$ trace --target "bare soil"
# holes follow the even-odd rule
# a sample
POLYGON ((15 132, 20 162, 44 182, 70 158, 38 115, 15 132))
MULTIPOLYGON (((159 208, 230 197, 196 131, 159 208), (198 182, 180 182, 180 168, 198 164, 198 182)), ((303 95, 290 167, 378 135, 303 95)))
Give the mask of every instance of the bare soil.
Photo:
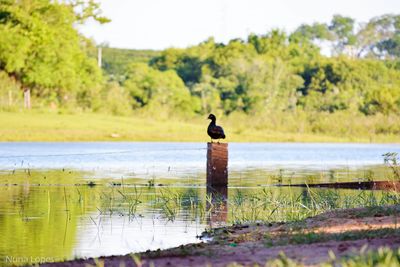
POLYGON ((337 259, 360 251, 366 244, 368 249, 373 250, 383 246, 394 248, 400 247, 400 230, 397 231, 400 212, 400 206, 392 206, 389 207, 366 208, 339 210, 322 214, 299 222, 250 225, 240 225, 215 229, 205 235, 213 236, 213 241, 207 243, 191 244, 167 250, 149 251, 135 255, 115 256, 55 263, 44 264, 43 266, 83 266, 104 264, 105 266, 225 266, 234 263, 246 266, 253 266, 257 264, 263 266, 268 262, 278 257, 282 252, 289 258, 306 266, 315 266, 330 260, 329 254, 330 250, 335 254, 337 259))

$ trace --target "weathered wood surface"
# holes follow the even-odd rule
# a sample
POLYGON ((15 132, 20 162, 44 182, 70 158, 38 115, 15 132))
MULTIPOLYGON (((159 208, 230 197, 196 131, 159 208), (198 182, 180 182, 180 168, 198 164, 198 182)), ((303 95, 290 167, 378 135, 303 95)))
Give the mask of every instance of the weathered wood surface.
POLYGON ((207 152, 207 186, 226 186, 228 183, 228 143, 208 143, 207 152))

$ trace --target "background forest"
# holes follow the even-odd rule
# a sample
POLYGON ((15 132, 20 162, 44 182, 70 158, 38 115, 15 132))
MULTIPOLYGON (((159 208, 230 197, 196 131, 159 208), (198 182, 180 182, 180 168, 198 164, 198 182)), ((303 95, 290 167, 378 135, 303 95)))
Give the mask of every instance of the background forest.
POLYGON ((388 14, 373 18, 366 22, 356 22, 353 18, 336 15, 326 24, 301 25, 294 31, 289 33, 276 29, 262 35, 250 34, 245 40, 235 39, 225 44, 215 42, 212 37, 197 45, 183 49, 171 48, 162 51, 118 49, 96 44, 79 33, 76 27, 90 18, 106 24, 109 20, 101 16, 99 6, 93 1, 0 0, 0 110, 6 114, 33 112, 69 114, 94 113, 162 120, 170 118, 204 124, 205 115, 212 112, 223 118, 238 137, 250 129, 268 132, 324 135, 374 140, 375 136, 388 136, 391 141, 400 131, 400 15, 388 14), (97 60, 99 47, 102 47, 102 65, 100 69, 97 60))

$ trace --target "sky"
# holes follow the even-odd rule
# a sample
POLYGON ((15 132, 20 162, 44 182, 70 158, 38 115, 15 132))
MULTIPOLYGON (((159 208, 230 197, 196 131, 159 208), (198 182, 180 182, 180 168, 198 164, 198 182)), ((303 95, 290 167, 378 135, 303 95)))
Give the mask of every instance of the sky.
POLYGON ((278 28, 289 32, 294 30, 300 25, 304 23, 310 24, 314 22, 329 22, 334 14, 339 14, 352 17, 359 23, 367 21, 373 17, 389 13, 400 14, 400 0, 333 0, 329 1, 323 0, 99 0, 104 15, 113 21, 109 23, 101 25, 93 21, 89 21, 79 29, 84 35, 95 40, 96 44, 105 43, 112 47, 138 49, 153 49, 158 50, 171 47, 184 48, 199 43, 213 36, 217 42, 226 42, 235 38, 245 38, 249 33, 264 34, 273 29, 278 28))

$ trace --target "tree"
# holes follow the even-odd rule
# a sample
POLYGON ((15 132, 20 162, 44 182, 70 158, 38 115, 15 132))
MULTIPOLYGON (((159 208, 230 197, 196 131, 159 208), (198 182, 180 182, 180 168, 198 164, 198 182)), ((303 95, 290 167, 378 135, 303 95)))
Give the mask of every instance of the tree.
POLYGON ((128 70, 128 78, 123 84, 131 96, 133 108, 146 108, 150 110, 154 109, 161 110, 171 110, 184 111, 188 112, 193 111, 192 101, 189 90, 185 86, 183 82, 175 72, 171 70, 161 71, 154 69, 143 63, 133 63, 128 70))
POLYGON ((366 115, 378 113, 397 112, 398 93, 400 86, 399 74, 400 64, 389 57, 389 47, 383 53, 377 49, 382 41, 395 40, 396 28, 396 16, 390 15, 375 18, 356 29, 354 20, 347 17, 336 15, 329 24, 317 23, 301 26, 289 36, 284 31, 274 30, 262 35, 250 34, 247 40, 235 39, 226 44, 216 44, 212 38, 200 44, 184 49, 168 49, 163 51, 150 62, 150 67, 145 64, 130 70, 128 81, 124 84, 129 90, 135 108, 149 108, 155 105, 182 110, 172 98, 164 98, 170 91, 180 96, 186 95, 184 103, 190 103, 195 106, 190 109, 200 113, 206 113, 215 111, 230 114, 234 112, 252 114, 303 109, 307 112, 326 112, 333 113, 343 110, 362 113, 366 115), (322 55, 318 46, 327 41, 334 50, 331 57, 322 55), (168 89, 162 85, 168 84, 168 89), (381 61, 384 57, 389 60, 381 61))
POLYGON ((360 57, 364 56, 371 57, 377 57, 379 58, 389 56, 396 56, 396 39, 400 30, 400 16, 387 14, 377 17, 373 18, 367 23, 363 24, 357 34, 357 38, 356 45, 358 52, 357 56, 360 57))
POLYGON ((341 54, 347 46, 351 46, 355 44, 356 40, 356 37, 354 33, 354 28, 355 20, 349 17, 338 15, 334 15, 334 16, 328 28, 334 35, 333 39, 334 43, 334 54, 341 54))
POLYGON ((86 5, 81 1, 61 2, 46 0, 24 0, 20 1, 0 1, 0 35, 5 37, 0 39, 0 68, 6 71, 9 75, 14 77, 21 83, 27 99, 26 106, 30 108, 30 93, 32 89, 36 96, 45 97, 56 95, 56 100, 61 104, 71 100, 77 92, 89 90, 90 87, 94 87, 101 82, 101 73, 93 60, 87 57, 86 50, 90 43, 80 36, 73 24, 92 15, 94 18, 105 22, 96 12, 95 4, 92 0, 86 5), (74 10, 80 6, 82 10, 76 14, 74 10))
POLYGON ((325 24, 317 23, 310 25, 304 24, 297 28, 290 36, 289 41, 302 44, 313 43, 322 46, 329 44, 331 48, 332 55, 340 55, 345 54, 359 58, 367 57, 384 58, 395 58, 399 56, 400 15, 386 14, 381 16, 373 18, 366 23, 361 23, 357 29, 355 26, 355 22, 352 18, 339 15, 335 15, 332 19, 329 25, 325 24))
POLYGON ((377 60, 367 59, 352 60, 344 57, 326 59, 305 70, 302 75, 305 81, 304 86, 301 90, 303 97, 300 98, 299 104, 308 110, 335 112, 339 110, 346 110, 359 111, 367 115, 378 113, 376 112, 384 113, 396 111, 394 103, 399 103, 400 99, 400 72, 385 65, 385 63, 377 60))
POLYGON ((299 27, 290 35, 289 40, 292 42, 303 42, 321 40, 332 40, 333 36, 329 29, 327 24, 321 23, 315 23, 311 25, 303 24, 299 27))

